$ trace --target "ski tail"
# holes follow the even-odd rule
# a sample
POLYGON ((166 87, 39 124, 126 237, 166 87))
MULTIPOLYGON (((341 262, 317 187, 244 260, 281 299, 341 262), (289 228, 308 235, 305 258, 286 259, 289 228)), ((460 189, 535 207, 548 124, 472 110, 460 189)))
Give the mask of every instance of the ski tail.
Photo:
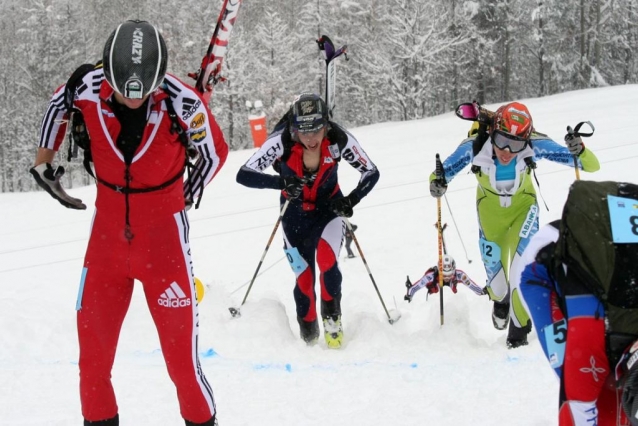
POLYGON ((218 82, 224 80, 221 75, 222 65, 227 53, 230 36, 237 18, 239 10, 242 0, 224 0, 224 2, 214 31, 206 53, 202 60, 199 70, 195 73, 189 73, 189 77, 196 79, 195 89, 202 94, 206 102, 209 102, 214 87, 218 82))

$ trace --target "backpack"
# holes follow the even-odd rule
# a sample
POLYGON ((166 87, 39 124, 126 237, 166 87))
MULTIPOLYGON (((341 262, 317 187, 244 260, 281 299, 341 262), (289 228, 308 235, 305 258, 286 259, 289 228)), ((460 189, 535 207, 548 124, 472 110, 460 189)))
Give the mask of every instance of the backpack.
MULTIPOLYGON (((130 188, 128 180, 124 188, 102 180, 94 174, 91 166, 92 158, 90 144, 90 138, 81 111, 73 107, 75 95, 86 89, 86 85, 81 85, 85 75, 96 69, 102 68, 102 60, 94 64, 83 64, 74 71, 66 84, 64 95, 64 102, 69 114, 69 136, 68 161, 77 157, 78 148, 82 148, 84 155, 83 164, 86 170, 94 179, 112 190, 125 194, 127 206, 128 206, 128 195, 135 193, 145 193, 161 190, 171 185, 183 176, 184 170, 188 171, 189 176, 193 167, 193 163, 198 155, 198 151, 192 144, 180 123, 170 96, 164 100, 168 116, 171 121, 171 133, 176 133, 185 150, 184 169, 168 180, 156 186, 147 188, 130 188)), ((190 194, 185 194, 188 208, 190 202, 194 202, 194 207, 198 209, 203 195, 203 190, 197 201, 193 200, 194 195, 191 187, 190 194)), ((165 91, 165 82, 159 87, 165 91)), ((127 227, 128 225, 128 207, 127 208, 127 227)), ((127 171, 130 164, 126 163, 127 171)))
MULTIPOLYGON (((76 93, 80 93, 88 87, 82 83, 84 77, 91 71, 102 68, 102 61, 99 61, 95 64, 82 64, 75 70, 67 81, 64 93, 64 103, 70 115, 69 120, 69 139, 68 156, 67 161, 77 157, 78 148, 82 148, 84 155, 83 164, 87 172, 95 179, 97 179, 92 170, 91 166, 92 158, 90 146, 90 138, 88 134, 82 113, 78 109, 73 107, 73 104, 76 93)), ((185 162, 185 168, 189 170, 193 167, 191 161, 195 159, 198 154, 188 137, 180 123, 172 102, 170 96, 165 101, 166 110, 171 122, 171 133, 176 133, 181 143, 185 148, 186 155, 185 162)), ((146 189, 141 192, 149 192, 165 188, 169 184, 173 183, 179 176, 156 187, 146 189)), ((101 182, 108 186, 116 189, 117 187, 107 182, 101 182)))
POLYGON ((552 253, 549 271, 563 286, 582 285, 599 299, 605 308, 610 332, 638 335, 638 185, 614 182, 575 181, 572 186, 565 204, 559 226, 559 236, 552 253), (567 275, 561 264, 567 265, 567 275), (631 239, 626 236, 634 234, 635 239, 631 239), (623 199, 608 199, 611 196, 623 199))

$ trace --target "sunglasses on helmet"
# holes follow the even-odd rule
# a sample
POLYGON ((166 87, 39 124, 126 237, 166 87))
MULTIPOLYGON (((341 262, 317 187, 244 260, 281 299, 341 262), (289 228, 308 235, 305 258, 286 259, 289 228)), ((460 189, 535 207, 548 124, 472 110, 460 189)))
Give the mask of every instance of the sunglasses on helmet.
POLYGON ((512 153, 518 153, 524 150, 528 144, 529 140, 514 136, 498 130, 496 130, 492 135, 492 143, 498 148, 503 150, 507 149, 512 153))

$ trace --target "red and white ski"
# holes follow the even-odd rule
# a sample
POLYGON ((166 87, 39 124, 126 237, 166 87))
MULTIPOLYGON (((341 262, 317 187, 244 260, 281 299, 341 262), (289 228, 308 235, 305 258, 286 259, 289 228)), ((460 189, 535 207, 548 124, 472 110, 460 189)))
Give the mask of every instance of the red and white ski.
POLYGON ((199 69, 196 73, 189 73, 190 77, 196 80, 195 89, 201 93, 205 101, 209 104, 214 86, 224 78, 221 75, 222 65, 227 53, 230 36, 239 12, 241 0, 224 0, 223 6, 220 14, 208 48, 199 69))

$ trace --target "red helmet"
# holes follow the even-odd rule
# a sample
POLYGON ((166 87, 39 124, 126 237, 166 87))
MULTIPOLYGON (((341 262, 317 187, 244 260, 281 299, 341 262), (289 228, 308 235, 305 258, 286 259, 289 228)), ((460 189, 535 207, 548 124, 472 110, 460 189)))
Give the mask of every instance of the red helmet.
POLYGON ((533 130, 533 123, 531 115, 526 106, 517 102, 512 102, 502 106, 496 111, 492 127, 494 131, 500 131, 525 140, 529 139, 533 130))

